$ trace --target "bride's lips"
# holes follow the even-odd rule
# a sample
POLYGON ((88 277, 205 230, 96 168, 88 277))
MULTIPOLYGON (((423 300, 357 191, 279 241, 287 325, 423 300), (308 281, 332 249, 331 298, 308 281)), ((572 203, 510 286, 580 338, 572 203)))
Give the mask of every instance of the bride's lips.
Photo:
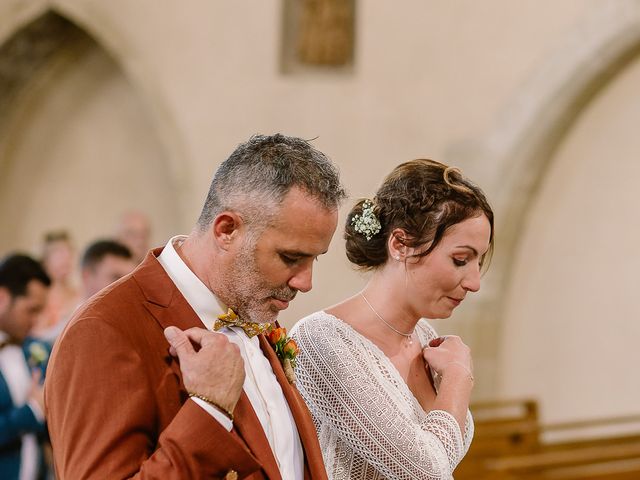
POLYGON ((458 306, 462 301, 464 299, 459 299, 451 297, 446 297, 455 305, 453 306, 458 306))

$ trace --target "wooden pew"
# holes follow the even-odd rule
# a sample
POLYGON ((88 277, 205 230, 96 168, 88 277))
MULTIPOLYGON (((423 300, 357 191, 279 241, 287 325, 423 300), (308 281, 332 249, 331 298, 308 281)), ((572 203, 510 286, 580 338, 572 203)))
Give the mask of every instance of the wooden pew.
POLYGON ((504 455, 533 452, 537 450, 539 443, 538 436, 539 424, 537 403, 530 399, 511 399, 513 400, 477 402, 473 403, 470 408, 474 417, 475 429, 474 438, 469 451, 455 472, 455 480, 476 479, 478 471, 484 470, 482 463, 486 458, 504 455))
POLYGON ((475 455, 495 454, 502 452, 525 452, 530 451, 538 445, 539 427, 538 407, 535 401, 528 399, 511 400, 475 403, 471 405, 471 410, 474 417, 475 429, 474 441, 468 454, 475 455))
POLYGON ((584 480, 591 479, 628 480, 640 478, 640 440, 633 443, 625 444, 615 443, 605 440, 601 444, 588 447, 577 445, 557 451, 544 451, 530 454, 487 459, 484 465, 484 470, 478 472, 476 478, 486 480, 584 480))
POLYGON ((479 480, 581 480, 596 479, 623 480, 640 479, 640 416, 621 417, 574 422, 568 422, 539 427, 538 431, 540 442, 537 447, 527 453, 518 452, 492 454, 479 459, 473 464, 474 472, 466 472, 466 477, 455 475, 457 480, 463 478, 473 478, 479 480))

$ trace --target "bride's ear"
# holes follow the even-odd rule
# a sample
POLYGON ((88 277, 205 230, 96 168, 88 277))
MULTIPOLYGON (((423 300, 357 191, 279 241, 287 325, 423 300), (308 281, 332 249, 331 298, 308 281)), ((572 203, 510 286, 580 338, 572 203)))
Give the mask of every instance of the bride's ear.
POLYGON ((391 259, 404 262, 412 253, 413 249, 407 246, 406 243, 408 239, 406 232, 403 229, 397 228, 390 233, 387 245, 389 256, 391 259))

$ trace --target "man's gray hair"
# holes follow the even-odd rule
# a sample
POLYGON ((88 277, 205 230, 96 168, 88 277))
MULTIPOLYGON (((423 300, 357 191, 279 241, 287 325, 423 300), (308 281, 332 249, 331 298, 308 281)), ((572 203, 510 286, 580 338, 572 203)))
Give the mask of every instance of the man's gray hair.
POLYGON ((240 144, 232 154, 220 166, 214 176, 202 211, 198 220, 198 225, 201 230, 205 230, 219 213, 228 210, 239 212, 247 224, 265 225, 273 217, 274 211, 292 187, 298 187, 329 210, 337 209, 347 194, 340 183, 338 171, 326 155, 314 148, 305 140, 280 134, 270 136, 254 135, 247 142, 240 144))

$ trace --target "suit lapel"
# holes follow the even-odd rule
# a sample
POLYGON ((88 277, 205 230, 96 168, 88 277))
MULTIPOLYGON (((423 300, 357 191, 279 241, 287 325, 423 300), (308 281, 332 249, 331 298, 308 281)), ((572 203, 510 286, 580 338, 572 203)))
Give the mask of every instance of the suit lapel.
POLYGON ((321 454, 316 432, 311 416, 305 403, 295 386, 290 384, 285 375, 281 363, 274 350, 264 335, 259 335, 260 345, 264 355, 269 361, 277 380, 281 387, 294 419, 304 451, 305 469, 305 478, 310 478, 314 476, 310 472, 321 472, 321 478, 326 478, 325 469, 321 454))
POLYGON ((145 307, 157 321, 163 330, 169 326, 175 326, 183 330, 194 327, 205 328, 197 315, 169 277, 156 257, 160 254, 162 249, 154 249, 146 258, 139 268, 134 271, 133 277, 141 289, 146 299, 145 307))
POLYGON ((259 420, 245 392, 243 391, 234 411, 234 428, 243 439, 254 455, 260 460, 262 468, 270 479, 277 480, 281 479, 280 472, 273 452, 259 420))
MULTIPOLYGON (((140 288, 146 300, 144 306, 151 315, 157 322, 162 330, 170 326, 175 326, 183 330, 194 327, 204 327, 199 318, 174 284, 156 258, 161 252, 161 247, 150 252, 140 266, 133 272, 132 276, 140 288)), ((167 344, 165 360, 180 380, 181 387, 183 390, 182 376, 178 362, 169 353, 167 344)), ((186 390, 183 395, 186 397, 186 390)))
MULTIPOLYGON (((156 258, 160 253, 162 249, 157 249, 150 253, 133 275, 147 299, 145 307, 156 320, 163 330, 170 326, 175 326, 183 330, 194 327, 205 328, 201 320, 168 276, 156 258)), ((250 450, 259 461, 268 478, 275 480, 281 480, 279 469, 270 445, 259 420, 245 392, 243 391, 234 411, 234 430, 242 439, 250 450)), ((170 354, 168 360, 172 370, 177 374, 183 388, 181 371, 178 363, 170 354)))

